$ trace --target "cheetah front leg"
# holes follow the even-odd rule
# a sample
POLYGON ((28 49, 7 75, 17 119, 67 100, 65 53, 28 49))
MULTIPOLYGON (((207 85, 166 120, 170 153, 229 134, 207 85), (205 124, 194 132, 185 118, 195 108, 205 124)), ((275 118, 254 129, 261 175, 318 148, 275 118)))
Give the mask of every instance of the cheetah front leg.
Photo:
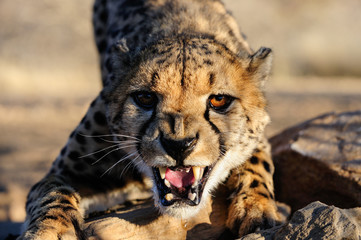
POLYGON ((81 227, 83 222, 83 218, 79 207, 80 197, 78 193, 71 187, 69 185, 61 175, 49 175, 33 186, 28 198, 27 207, 27 230, 17 239, 85 239, 82 232, 81 227))
POLYGON ((242 236, 260 229, 266 229, 274 226, 281 221, 274 198, 273 179, 274 166, 270 156, 268 144, 262 143, 254 152, 251 158, 246 161, 243 165, 235 169, 233 169, 229 178, 226 183, 226 185, 232 192, 231 197, 231 203, 229 208, 227 221, 226 224, 235 236, 242 236))
POLYGON ((105 209, 113 204, 120 204, 127 200, 126 197, 133 193, 144 192, 147 196, 150 187, 143 182, 144 176, 137 171, 132 164, 131 155, 124 152, 124 148, 134 145, 134 137, 128 138, 125 134, 123 140, 118 139, 114 140, 114 136, 110 133, 105 113, 105 103, 101 93, 91 104, 86 115, 70 136, 68 141, 53 164, 49 173, 38 183, 33 186, 28 196, 26 207, 27 215, 24 227, 24 232, 18 239, 42 239, 46 240, 73 239, 85 239, 82 232, 83 218, 83 211, 92 204, 105 209), (109 192, 114 198, 107 197, 109 192))

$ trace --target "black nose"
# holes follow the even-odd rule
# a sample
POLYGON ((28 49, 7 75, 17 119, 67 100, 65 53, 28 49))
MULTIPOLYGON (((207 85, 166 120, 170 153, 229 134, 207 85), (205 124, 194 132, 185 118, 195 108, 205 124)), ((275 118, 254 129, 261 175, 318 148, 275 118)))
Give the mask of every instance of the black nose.
POLYGON ((187 138, 179 140, 174 140, 166 138, 161 133, 160 140, 160 141, 164 149, 167 153, 167 154, 177 161, 177 165, 183 165, 183 161, 193 150, 196 144, 198 139, 198 135, 194 138, 187 138))

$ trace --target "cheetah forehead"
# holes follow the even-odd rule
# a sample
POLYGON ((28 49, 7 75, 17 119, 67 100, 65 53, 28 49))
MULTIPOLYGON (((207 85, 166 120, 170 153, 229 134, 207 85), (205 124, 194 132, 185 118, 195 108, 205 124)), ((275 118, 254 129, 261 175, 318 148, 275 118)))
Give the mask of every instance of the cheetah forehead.
POLYGON ((212 94, 221 94, 238 95, 240 88, 249 82, 244 76, 246 63, 223 45, 212 39, 193 38, 188 36, 180 36, 176 38, 163 40, 142 50, 137 56, 132 55, 133 75, 129 80, 129 92, 143 90, 156 92, 162 95, 175 97, 176 96, 195 96, 197 97, 212 94))

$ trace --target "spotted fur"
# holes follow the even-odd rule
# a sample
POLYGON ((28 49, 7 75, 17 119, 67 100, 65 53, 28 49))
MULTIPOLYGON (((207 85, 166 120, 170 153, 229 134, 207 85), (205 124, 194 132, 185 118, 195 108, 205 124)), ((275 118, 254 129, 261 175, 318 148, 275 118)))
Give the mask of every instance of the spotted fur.
POLYGON ((155 204, 163 214, 167 214, 180 218, 188 218, 199 212, 220 184, 228 189, 230 201, 227 226, 235 236, 240 236, 258 229, 274 226, 279 220, 274 199, 272 175, 274 170, 268 143, 263 134, 269 118, 265 110, 266 103, 263 93, 263 86, 269 74, 272 56, 270 48, 262 48, 256 52, 252 51, 240 33, 234 19, 225 9, 222 3, 216 0, 95 0, 93 20, 96 44, 100 55, 103 89, 90 106, 88 111, 78 126, 71 134, 67 143, 58 156, 48 174, 30 190, 26 206, 27 216, 21 239, 62 239, 69 237, 84 239, 82 228, 83 219, 90 211, 101 210, 134 199, 154 197, 155 204), (188 170, 199 166, 204 172, 199 180, 185 180, 184 186, 167 188, 162 181, 161 169, 178 174, 187 170, 187 175, 196 178, 188 170), (219 108, 213 105, 211 99, 219 99, 223 105, 219 108))

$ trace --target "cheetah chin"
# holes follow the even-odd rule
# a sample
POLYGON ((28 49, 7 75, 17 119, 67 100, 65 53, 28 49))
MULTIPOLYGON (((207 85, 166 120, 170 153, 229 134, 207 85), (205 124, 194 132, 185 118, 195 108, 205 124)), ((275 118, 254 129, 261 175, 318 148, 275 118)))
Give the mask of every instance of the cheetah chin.
POLYGON ((152 168, 154 176, 156 188, 158 195, 160 203, 165 207, 173 205, 175 203, 192 206, 197 206, 201 201, 203 191, 206 183, 212 170, 212 166, 188 166, 186 167, 166 167, 152 168))

